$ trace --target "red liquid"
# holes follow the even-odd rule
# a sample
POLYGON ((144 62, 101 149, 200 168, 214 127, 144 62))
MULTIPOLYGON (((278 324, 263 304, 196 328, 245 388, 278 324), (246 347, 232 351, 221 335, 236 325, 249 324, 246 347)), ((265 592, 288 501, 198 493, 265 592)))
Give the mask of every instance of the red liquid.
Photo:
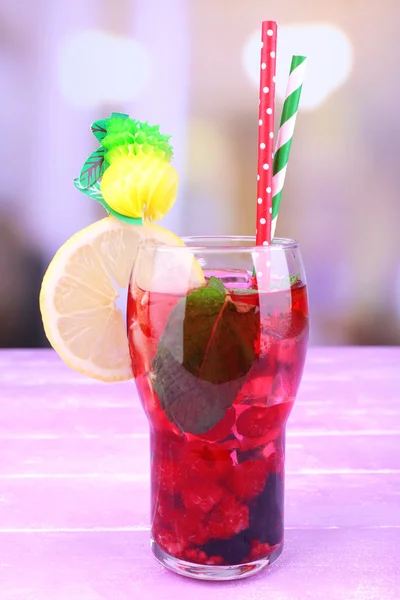
POLYGON ((235 319, 244 319, 250 307, 254 307, 259 317, 255 348, 255 358, 235 398, 216 425, 204 433, 185 433, 167 416, 154 389, 154 357, 171 313, 181 298, 175 295, 145 292, 139 289, 131 290, 128 301, 128 330, 131 356, 138 391, 151 426, 151 449, 152 537, 167 554, 193 563, 213 565, 234 565, 266 558, 283 543, 283 494, 285 425, 297 393, 304 365, 308 336, 308 305, 305 285, 297 284, 289 290, 269 293, 231 293, 241 312, 235 313, 235 319))

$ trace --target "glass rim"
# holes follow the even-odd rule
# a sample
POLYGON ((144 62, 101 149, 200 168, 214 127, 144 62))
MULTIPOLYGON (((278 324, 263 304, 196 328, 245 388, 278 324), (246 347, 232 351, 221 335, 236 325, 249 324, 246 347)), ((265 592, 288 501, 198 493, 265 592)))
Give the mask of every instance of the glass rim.
POLYGON ((178 250, 197 252, 253 252, 298 249, 299 246, 298 241, 291 238, 275 238, 271 244, 268 245, 256 246, 256 236, 223 235, 225 236, 214 235, 212 236, 182 236, 180 239, 184 242, 185 246, 174 244, 168 245, 157 243, 154 244, 154 248, 167 251, 172 248, 178 250))

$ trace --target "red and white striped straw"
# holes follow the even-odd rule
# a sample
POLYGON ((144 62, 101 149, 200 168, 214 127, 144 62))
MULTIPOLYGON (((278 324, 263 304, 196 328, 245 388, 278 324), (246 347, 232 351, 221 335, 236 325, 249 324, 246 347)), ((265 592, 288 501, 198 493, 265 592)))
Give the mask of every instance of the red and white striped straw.
POLYGON ((263 21, 262 26, 261 49, 260 84, 259 114, 258 153, 257 198, 256 245, 268 245, 271 241, 272 206, 273 153, 274 149, 274 124, 275 102, 275 88, 277 33, 277 23, 273 21, 263 21))

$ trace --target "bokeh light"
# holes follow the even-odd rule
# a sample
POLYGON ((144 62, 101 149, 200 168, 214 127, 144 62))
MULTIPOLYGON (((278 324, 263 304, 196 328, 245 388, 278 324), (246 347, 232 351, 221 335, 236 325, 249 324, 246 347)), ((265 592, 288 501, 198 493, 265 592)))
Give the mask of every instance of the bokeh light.
POLYGON ((151 67, 149 55, 141 44, 129 37, 118 35, 113 35, 100 30, 90 29, 84 29, 73 33, 63 40, 59 49, 58 74, 59 85, 63 95, 70 104, 77 107, 88 108, 100 106, 105 103, 120 103, 132 101, 143 91, 149 81, 151 73, 151 67))
MULTIPOLYGON (((351 72, 353 61, 353 50, 350 40, 343 31, 334 25, 321 23, 309 24, 282 25, 279 30, 277 60, 277 96, 281 98, 285 97, 287 82, 292 54, 304 55, 308 57, 306 76, 301 103, 301 109, 314 109, 323 104, 332 93, 345 82, 351 72)), ((259 82, 260 40, 260 33, 258 29, 248 40, 243 50, 243 65, 246 73, 253 83, 258 86, 259 82)))

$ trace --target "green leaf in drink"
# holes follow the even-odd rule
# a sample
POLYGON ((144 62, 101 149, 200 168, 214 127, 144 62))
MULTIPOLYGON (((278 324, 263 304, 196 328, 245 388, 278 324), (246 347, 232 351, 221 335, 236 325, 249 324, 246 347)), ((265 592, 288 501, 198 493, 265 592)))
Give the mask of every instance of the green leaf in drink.
POLYGON ((210 288, 219 291, 225 298, 225 296, 229 291, 224 285, 222 281, 218 278, 212 275, 209 279, 207 284, 208 288, 210 288))
POLYGON ((190 292, 186 298, 181 300, 172 312, 159 342, 156 355, 152 363, 154 388, 169 419, 183 431, 195 434, 202 434, 213 428, 224 416, 226 409, 232 405, 252 366, 257 359, 256 345, 260 324, 259 306, 253 306, 248 312, 239 311, 221 281, 213 276, 205 287, 190 292))

